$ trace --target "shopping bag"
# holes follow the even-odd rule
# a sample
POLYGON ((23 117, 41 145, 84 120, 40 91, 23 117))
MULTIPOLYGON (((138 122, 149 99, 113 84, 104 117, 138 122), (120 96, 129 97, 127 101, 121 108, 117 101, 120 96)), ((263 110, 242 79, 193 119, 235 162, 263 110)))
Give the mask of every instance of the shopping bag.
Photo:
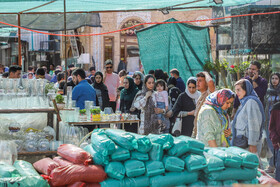
POLYGON ((180 116, 178 119, 177 117, 174 125, 172 129, 172 134, 175 136, 180 136, 181 135, 182 125, 182 119, 180 116))

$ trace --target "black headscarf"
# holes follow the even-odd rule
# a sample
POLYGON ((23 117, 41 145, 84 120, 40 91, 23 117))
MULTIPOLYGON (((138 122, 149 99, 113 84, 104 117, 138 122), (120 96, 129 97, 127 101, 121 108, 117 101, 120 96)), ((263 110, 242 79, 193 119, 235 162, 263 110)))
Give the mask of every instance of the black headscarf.
POLYGON ((278 75, 279 81, 280 81, 280 74, 278 73, 274 73, 272 74, 271 74, 270 78, 270 82, 269 87, 267 91, 267 94, 271 96, 276 96, 280 95, 280 82, 279 82, 277 86, 277 88, 274 88, 273 84, 272 83, 272 76, 276 75, 277 77, 278 75))
POLYGON ((104 89, 104 85, 105 86, 103 82, 103 76, 102 72, 98 71, 97 71, 94 76, 94 79, 92 80, 93 82, 93 87, 97 89, 101 89, 100 90, 104 89), (99 83, 96 82, 95 78, 98 74, 99 75, 101 76, 101 82, 99 83))
POLYGON ((135 96, 139 90, 138 89, 134 82, 134 80, 130 77, 126 77, 125 80, 126 78, 129 82, 129 87, 130 88, 126 89, 125 88, 121 90, 120 99, 126 101, 133 101, 135 96))

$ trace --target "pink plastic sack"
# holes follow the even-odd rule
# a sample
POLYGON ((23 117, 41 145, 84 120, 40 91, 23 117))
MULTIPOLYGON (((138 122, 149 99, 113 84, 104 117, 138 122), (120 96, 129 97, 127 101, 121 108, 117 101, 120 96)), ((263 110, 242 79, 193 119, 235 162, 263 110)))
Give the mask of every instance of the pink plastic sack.
POLYGON ((59 164, 59 166, 64 166, 73 165, 73 163, 66 160, 59 156, 58 157, 54 157, 53 160, 59 164))
POLYGON ((59 167, 59 164, 51 159, 52 158, 45 158, 43 159, 42 159, 34 163, 33 166, 38 172, 46 175, 50 175, 51 171, 56 168, 59 167))
POLYGON ((280 184, 280 183, 265 172, 264 170, 258 169, 258 171, 260 171, 262 175, 259 177, 258 178, 260 184, 269 184, 271 185, 276 184, 280 184))
POLYGON ((63 144, 62 146, 61 144, 57 151, 58 155, 59 155, 65 159, 74 163, 75 164, 80 164, 89 165, 87 164, 91 163, 92 159, 90 154, 82 149, 74 145, 70 144, 63 144))
POLYGON ((76 183, 66 186, 69 187, 99 187, 102 186, 98 183, 90 183, 78 182, 74 182, 76 183))
POLYGON ((50 178, 50 184, 53 186, 60 186, 72 184, 76 182, 80 182, 80 181, 88 183, 97 183, 101 182, 105 180, 107 176, 102 167, 101 166, 93 165, 86 166, 82 165, 67 165, 69 166, 55 168, 51 173, 50 178))

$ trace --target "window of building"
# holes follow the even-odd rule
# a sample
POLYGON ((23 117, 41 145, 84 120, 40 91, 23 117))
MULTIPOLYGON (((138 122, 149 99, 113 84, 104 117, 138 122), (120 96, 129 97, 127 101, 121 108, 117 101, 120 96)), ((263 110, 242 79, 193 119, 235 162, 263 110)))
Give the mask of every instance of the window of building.
POLYGON ((109 60, 107 59, 111 59, 113 62, 114 53, 113 55, 114 47, 114 37, 110 37, 106 36, 104 38, 104 61, 109 60))

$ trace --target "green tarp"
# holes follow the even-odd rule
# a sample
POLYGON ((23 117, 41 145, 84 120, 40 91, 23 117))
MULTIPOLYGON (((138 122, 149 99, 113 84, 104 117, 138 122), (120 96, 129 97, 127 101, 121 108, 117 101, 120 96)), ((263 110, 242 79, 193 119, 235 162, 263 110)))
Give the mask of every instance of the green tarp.
MULTIPOLYGON (((195 76, 198 72, 203 71, 203 66, 207 61, 211 61, 211 48, 210 43, 209 32, 208 28, 200 27, 187 24, 180 23, 172 24, 164 24, 152 26, 144 29, 137 32, 137 36, 140 50, 140 57, 145 73, 148 73, 149 70, 161 69, 169 73, 170 69, 176 68, 180 71, 180 75, 185 82, 191 76, 195 76)), ((170 22, 178 20, 172 19, 167 20, 164 22, 170 22)))

